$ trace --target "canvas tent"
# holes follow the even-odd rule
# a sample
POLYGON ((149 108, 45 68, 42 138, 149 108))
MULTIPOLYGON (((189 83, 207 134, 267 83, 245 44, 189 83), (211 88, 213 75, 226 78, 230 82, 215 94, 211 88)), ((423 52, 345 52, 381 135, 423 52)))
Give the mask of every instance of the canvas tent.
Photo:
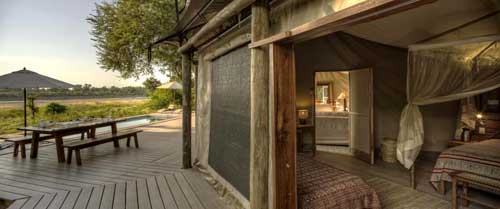
MULTIPOLYGON (((198 54, 196 121, 196 137, 193 155, 196 164, 210 174, 215 186, 226 196, 232 196, 232 200, 244 207, 265 208, 260 206, 271 205, 277 208, 293 208, 295 169, 295 105, 300 106, 300 94, 308 93, 309 89, 295 89, 295 84, 307 78, 298 71, 300 67, 329 65, 334 62, 350 67, 367 67, 366 64, 377 65, 380 70, 374 70, 375 90, 398 96, 380 102, 378 111, 375 97, 375 134, 398 134, 401 111, 408 101, 406 97, 406 69, 413 52, 408 53, 407 47, 418 42, 438 43, 500 33, 497 12, 500 8, 498 1, 482 0, 477 1, 461 0, 408 0, 402 1, 380 0, 348 0, 344 1, 304 0, 266 1, 236 0, 217 4, 222 9, 197 31, 186 33, 189 40, 180 50, 184 61, 190 62, 194 51, 198 54), (304 53, 300 54, 301 47, 317 47, 304 53), (391 82, 377 82, 377 78, 391 78, 391 82), (224 131, 222 127, 230 125, 230 131, 224 131), (391 108, 383 109, 385 101, 391 108), (325 62, 307 62, 306 58, 312 60, 325 62), (238 119, 241 123, 227 123, 238 119), (333 53, 336 57, 327 57, 333 53), (243 79, 244 75, 251 79, 243 79)), ((441 127, 427 129, 422 138, 443 139, 454 133, 458 103, 443 104, 431 106, 427 116, 425 106, 423 126, 436 118, 431 115, 441 110, 444 104, 447 115, 449 134, 441 127)), ((425 143, 437 151, 445 146, 447 142, 425 143)), ((190 141, 190 124, 184 124, 185 140, 190 141)), ((190 65, 185 65, 184 71, 190 73, 190 65)), ((186 111, 185 118, 190 117, 190 111, 186 111)), ((184 82, 183 86, 189 86, 190 82, 184 82)))

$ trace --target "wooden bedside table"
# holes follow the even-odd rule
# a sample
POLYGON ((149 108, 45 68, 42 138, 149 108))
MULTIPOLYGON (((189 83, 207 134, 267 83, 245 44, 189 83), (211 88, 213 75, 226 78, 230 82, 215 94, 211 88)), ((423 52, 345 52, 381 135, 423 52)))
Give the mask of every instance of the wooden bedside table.
POLYGON ((297 133, 298 137, 297 150, 299 152, 303 152, 304 142, 304 138, 303 140, 304 134, 304 133, 306 130, 310 130, 312 134, 312 145, 313 143, 312 151, 314 156, 316 151, 315 147, 316 143, 315 141, 314 130, 314 125, 312 124, 297 124, 297 133))

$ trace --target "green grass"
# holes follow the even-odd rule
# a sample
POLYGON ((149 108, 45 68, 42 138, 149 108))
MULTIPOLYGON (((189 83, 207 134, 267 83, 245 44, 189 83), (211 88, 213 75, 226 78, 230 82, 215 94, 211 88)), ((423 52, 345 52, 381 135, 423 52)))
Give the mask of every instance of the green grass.
MULTIPOLYGON (((35 119, 31 118, 31 113, 28 112, 28 125, 32 125, 37 124, 41 121, 68 121, 84 117, 107 117, 118 118, 146 114, 154 112, 154 110, 149 107, 148 103, 144 102, 116 103, 107 102, 103 103, 95 102, 97 103, 74 104, 66 105, 67 109, 65 113, 53 115, 45 112, 46 107, 39 107, 39 111, 35 115, 35 119)), ((0 108, 0 135, 19 132, 16 128, 22 127, 24 122, 23 117, 23 108, 0 108)))

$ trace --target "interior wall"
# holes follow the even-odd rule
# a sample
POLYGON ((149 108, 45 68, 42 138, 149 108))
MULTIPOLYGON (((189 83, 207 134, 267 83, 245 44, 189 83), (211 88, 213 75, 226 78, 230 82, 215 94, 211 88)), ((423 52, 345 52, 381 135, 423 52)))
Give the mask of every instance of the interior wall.
MULTIPOLYGON (((319 71, 345 70, 367 68, 373 68, 374 84, 374 134, 376 147, 384 137, 397 138, 399 127, 399 121, 402 109, 406 103, 406 80, 407 50, 384 45, 358 38, 345 33, 336 33, 296 45, 297 101, 297 108, 313 110, 313 101, 310 96, 310 92, 314 89, 314 72, 319 71)), ((458 109, 458 102, 451 102, 442 104, 430 105, 422 108, 425 130, 425 138, 423 150, 438 151, 446 148, 446 143, 454 134, 458 109)))

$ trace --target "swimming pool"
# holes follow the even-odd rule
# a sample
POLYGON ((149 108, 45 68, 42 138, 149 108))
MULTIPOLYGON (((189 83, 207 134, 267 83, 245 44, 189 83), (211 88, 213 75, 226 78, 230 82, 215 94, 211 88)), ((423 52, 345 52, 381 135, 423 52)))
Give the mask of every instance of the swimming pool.
MULTIPOLYGON (((146 125, 156 122, 164 120, 172 119, 176 117, 175 115, 143 115, 141 116, 132 117, 125 119, 127 120, 123 121, 117 123, 117 127, 118 129, 127 128, 146 125)), ((97 133, 111 131, 111 127, 104 127, 102 128, 95 129, 97 133)))

